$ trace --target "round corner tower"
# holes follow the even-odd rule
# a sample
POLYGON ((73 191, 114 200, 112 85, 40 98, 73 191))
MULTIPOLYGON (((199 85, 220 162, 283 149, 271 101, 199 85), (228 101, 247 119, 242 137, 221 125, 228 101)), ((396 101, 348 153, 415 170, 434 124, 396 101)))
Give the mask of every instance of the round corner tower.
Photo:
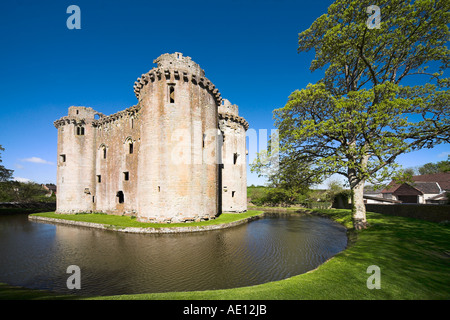
POLYGON ((189 57, 185 57, 180 53, 162 55, 153 61, 158 65, 136 81, 134 90, 141 109, 141 119, 140 123, 141 141, 139 153, 138 169, 139 183, 137 192, 139 221, 173 222, 214 218, 220 211, 218 179, 219 175, 217 138, 218 132, 218 107, 221 103, 220 94, 213 84, 206 78, 203 70, 189 57))
POLYGON ((91 108, 85 107, 79 107, 71 106, 68 115, 54 122, 55 127, 58 129, 58 143, 57 150, 58 154, 57 165, 57 185, 58 191, 56 213, 67 213, 90 212, 93 210, 93 203, 92 199, 95 188, 94 180, 95 148, 95 144, 96 134, 95 129, 92 125, 97 112, 91 108))
POLYGON ((243 212, 247 210, 247 200, 246 157, 247 153, 246 144, 246 132, 249 126, 246 120, 238 115, 238 106, 230 103, 230 101, 223 99, 221 104, 218 109, 219 115, 219 127, 223 137, 223 141, 221 149, 221 157, 222 161, 221 168, 221 193, 222 211, 227 212, 243 212))

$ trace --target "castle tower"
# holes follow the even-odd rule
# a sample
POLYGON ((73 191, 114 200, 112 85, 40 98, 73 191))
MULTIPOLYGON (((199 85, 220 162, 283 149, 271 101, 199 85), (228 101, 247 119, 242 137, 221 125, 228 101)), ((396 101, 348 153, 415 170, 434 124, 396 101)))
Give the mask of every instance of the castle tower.
POLYGON ((206 78, 203 70, 189 57, 185 57, 180 53, 162 55, 153 62, 158 65, 135 82, 135 93, 140 105, 140 134, 141 138, 138 165, 139 182, 137 192, 139 221, 173 222, 191 220, 208 219, 216 216, 219 211, 218 179, 219 175, 217 138, 218 134, 218 107, 221 102, 220 94, 213 84, 206 78))
POLYGON ((221 187, 222 191, 221 195, 222 207, 222 212, 243 212, 247 210, 247 190, 246 167, 246 131, 249 126, 247 122, 244 118, 238 116, 238 105, 232 105, 228 100, 224 99, 219 107, 219 127, 223 136, 223 141, 221 151, 222 162, 221 169, 221 187))
POLYGON ((55 127, 58 129, 58 142, 57 151, 58 155, 57 166, 57 191, 58 189, 56 213, 65 213, 90 212, 93 210, 93 192, 95 189, 94 179, 95 153, 95 140, 96 132, 92 124, 95 118, 96 111, 91 108, 81 107, 70 107, 68 115, 54 122, 55 127))

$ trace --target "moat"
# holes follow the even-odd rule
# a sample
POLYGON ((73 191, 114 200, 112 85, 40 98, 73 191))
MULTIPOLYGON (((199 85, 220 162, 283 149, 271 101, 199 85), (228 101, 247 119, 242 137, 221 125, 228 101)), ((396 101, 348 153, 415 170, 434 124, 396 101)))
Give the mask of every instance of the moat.
POLYGON ((159 292, 219 289, 247 286, 280 280, 312 270, 345 248, 347 244, 346 228, 326 218, 306 215, 268 215, 264 218, 242 225, 226 229, 194 233, 172 234, 131 234, 73 226, 51 224, 29 221, 26 214, 0 216, 0 282, 35 289, 44 289, 62 293, 85 295, 111 295, 159 292), (67 290, 66 282, 70 275, 66 272, 69 265, 78 265, 81 271, 81 290, 67 290))

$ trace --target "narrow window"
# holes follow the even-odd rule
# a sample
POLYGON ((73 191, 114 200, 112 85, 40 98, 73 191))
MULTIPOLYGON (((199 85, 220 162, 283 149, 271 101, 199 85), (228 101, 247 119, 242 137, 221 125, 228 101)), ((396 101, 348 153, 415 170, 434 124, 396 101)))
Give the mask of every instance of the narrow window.
POLYGON ((134 126, 134 118, 131 118, 131 127, 133 130, 134 126))
POLYGON ((92 202, 95 203, 95 196, 92 196, 92 202))
POLYGON ((175 102, 174 91, 174 85, 169 85, 169 101, 170 103, 174 103, 175 102))
POLYGON ((83 135, 85 134, 84 127, 82 126, 78 126, 77 129, 76 133, 78 134, 76 135, 83 135))
POLYGON ((158 192, 160 192, 160 186, 158 186, 158 192))
POLYGON ((100 183, 101 183, 101 175, 97 175, 97 182, 100 183))
POLYGON ((122 191, 118 191, 116 195, 117 199, 118 197, 118 202, 120 203, 124 203, 124 195, 122 191))
POLYGON ((106 152, 106 147, 104 147, 103 150, 103 159, 106 159, 106 154, 107 150, 106 152))
POLYGON ((134 152, 133 148, 133 144, 131 141, 129 144, 129 154, 133 154, 133 150, 134 152))
POLYGON ((204 149, 205 145, 206 134, 203 134, 203 139, 202 146, 204 149))
POLYGON ((234 153, 234 159, 233 160, 235 165, 237 163, 238 153, 234 153))
POLYGON ((62 163, 66 162, 66 155, 65 154, 61 154, 60 157, 60 162, 62 163))
POLYGON ((235 191, 232 191, 232 197, 234 197, 235 193, 235 191))
POLYGON ((79 114, 79 110, 76 110, 76 114, 78 115, 79 114))
POLYGON ((124 180, 127 181, 129 180, 129 172, 123 172, 124 176, 124 180))

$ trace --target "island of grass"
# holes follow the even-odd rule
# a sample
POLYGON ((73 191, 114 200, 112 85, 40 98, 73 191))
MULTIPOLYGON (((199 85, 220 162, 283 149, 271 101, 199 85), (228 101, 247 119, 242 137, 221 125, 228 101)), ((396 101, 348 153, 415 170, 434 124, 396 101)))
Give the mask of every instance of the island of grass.
POLYGON ((83 226, 114 230, 128 232, 156 233, 165 232, 187 232, 211 230, 222 228, 230 227, 256 219, 263 215, 263 211, 252 210, 242 213, 222 213, 215 219, 204 221, 184 223, 172 223, 168 224, 141 222, 137 221, 135 217, 129 216, 109 215, 101 213, 62 214, 57 214, 53 212, 49 212, 30 214, 29 217, 32 220, 38 220, 50 222, 73 224, 83 226))
POLYGON ((0 283, 0 299, 110 299, 193 300, 302 300, 353 300, 370 299, 393 300, 450 300, 450 227, 448 223, 437 223, 411 218, 399 217, 368 212, 367 217, 370 226, 365 230, 359 231, 352 230, 351 210, 332 210, 314 210, 314 214, 326 216, 346 226, 355 238, 352 245, 312 271, 283 280, 252 286, 221 290, 194 291, 91 297, 65 296, 49 292, 14 287, 0 283), (367 282, 371 274, 367 272, 368 267, 376 264, 380 269, 381 289, 368 289, 367 282))

